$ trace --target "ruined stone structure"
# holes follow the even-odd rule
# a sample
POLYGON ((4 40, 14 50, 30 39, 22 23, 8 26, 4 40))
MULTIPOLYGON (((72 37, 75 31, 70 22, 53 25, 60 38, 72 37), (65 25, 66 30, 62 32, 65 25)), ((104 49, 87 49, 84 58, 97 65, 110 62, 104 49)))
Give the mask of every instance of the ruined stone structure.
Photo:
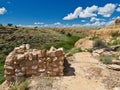
POLYGON ((8 81, 12 81, 16 80, 17 77, 22 77, 37 76, 37 75, 42 76, 63 76, 64 64, 63 66, 64 62, 64 56, 65 56, 62 48, 56 49, 52 47, 49 51, 45 50, 30 49, 30 48, 29 44, 24 44, 26 45, 23 45, 14 49, 7 57, 6 59, 4 69, 5 67, 5 79, 8 81))
POLYGON ((119 24, 120 24, 120 19, 115 19, 114 23, 116 24, 114 25, 119 24))

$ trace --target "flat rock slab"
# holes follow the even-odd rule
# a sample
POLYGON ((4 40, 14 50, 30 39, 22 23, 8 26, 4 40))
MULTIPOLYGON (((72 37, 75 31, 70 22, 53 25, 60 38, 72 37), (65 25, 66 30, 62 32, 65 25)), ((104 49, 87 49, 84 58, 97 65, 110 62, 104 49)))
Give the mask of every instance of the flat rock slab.
POLYGON ((115 70, 120 71, 120 65, 113 64, 111 65, 106 66, 110 69, 111 69, 115 70))

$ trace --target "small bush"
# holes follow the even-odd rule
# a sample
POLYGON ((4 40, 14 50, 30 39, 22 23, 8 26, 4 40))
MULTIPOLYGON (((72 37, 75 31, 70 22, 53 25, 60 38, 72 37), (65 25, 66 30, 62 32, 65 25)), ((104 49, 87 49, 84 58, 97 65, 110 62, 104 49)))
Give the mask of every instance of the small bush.
POLYGON ((94 35, 90 40, 95 40, 100 39, 98 37, 94 35))
POLYGON ((96 49, 96 48, 100 49, 101 48, 105 48, 106 47, 106 43, 103 41, 99 39, 95 40, 95 41, 93 45, 94 48, 96 49))
POLYGON ((111 64, 112 62, 112 57, 110 56, 101 56, 101 60, 103 64, 111 64))
POLYGON ((0 24, 0 28, 1 27, 4 25, 0 24))
POLYGON ((70 51, 72 54, 80 52, 82 52, 81 48, 72 48, 70 51))
POLYGON ((112 44, 112 45, 116 45, 120 44, 120 40, 118 40, 116 39, 112 44))
POLYGON ((9 23, 8 22, 7 26, 13 26, 13 24, 9 23))
POLYGON ((4 63, 1 63, 0 61, 0 83, 1 85, 4 81, 4 63))
POLYGON ((29 82, 30 81, 26 80, 21 83, 15 82, 15 84, 9 88, 11 89, 9 90, 26 90, 28 88, 29 82))
POLYGON ((71 33, 67 33, 67 36, 70 37, 73 35, 71 33))
POLYGON ((92 48, 88 48, 90 49, 87 49, 87 53, 88 52, 92 53, 93 49, 92 48))
POLYGON ((112 32, 112 37, 118 37, 119 35, 119 31, 114 31, 116 32, 112 32))
POLYGON ((120 47, 116 50, 119 51, 120 51, 120 47))

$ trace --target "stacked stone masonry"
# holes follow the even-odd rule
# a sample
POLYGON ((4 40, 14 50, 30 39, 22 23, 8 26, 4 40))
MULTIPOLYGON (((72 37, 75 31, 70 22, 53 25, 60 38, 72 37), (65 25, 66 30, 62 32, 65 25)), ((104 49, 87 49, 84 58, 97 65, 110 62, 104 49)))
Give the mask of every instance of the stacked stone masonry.
POLYGON ((5 67, 5 72, 4 76, 7 81, 12 81, 16 79, 17 77, 21 77, 38 76, 36 75, 41 76, 63 76, 64 64, 63 66, 64 62, 64 53, 62 48, 56 49, 52 47, 49 51, 45 50, 30 49, 30 45, 29 44, 25 44, 21 46, 16 48, 8 55, 6 59, 4 69, 5 67))

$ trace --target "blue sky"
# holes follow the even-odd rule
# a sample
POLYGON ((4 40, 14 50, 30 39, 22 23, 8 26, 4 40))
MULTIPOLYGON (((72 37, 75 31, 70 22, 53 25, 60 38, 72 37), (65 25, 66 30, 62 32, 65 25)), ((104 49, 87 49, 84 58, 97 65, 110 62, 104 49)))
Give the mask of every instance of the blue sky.
POLYGON ((98 26, 98 27, 111 24, 112 23, 113 23, 114 18, 119 18, 120 14, 120 0, 0 0, 0 23, 5 24, 9 23, 13 23, 15 25, 27 25, 32 26, 51 27, 91 27, 98 26))

